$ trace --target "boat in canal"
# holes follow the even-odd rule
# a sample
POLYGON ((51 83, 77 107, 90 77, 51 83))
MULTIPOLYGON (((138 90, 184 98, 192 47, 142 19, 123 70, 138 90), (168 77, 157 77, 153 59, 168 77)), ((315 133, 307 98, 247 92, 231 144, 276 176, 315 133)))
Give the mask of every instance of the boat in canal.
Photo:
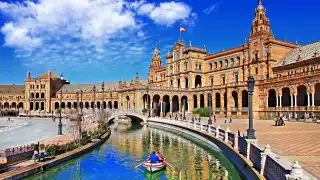
POLYGON ((165 159, 162 161, 160 161, 156 163, 151 163, 150 160, 146 160, 143 165, 147 171, 151 172, 151 173, 160 171, 164 169, 165 169, 166 165, 165 159))
POLYGON ((157 180, 159 179, 166 174, 166 170, 165 169, 159 170, 161 171, 153 172, 153 173, 149 171, 146 169, 144 171, 144 178, 147 180, 157 180))

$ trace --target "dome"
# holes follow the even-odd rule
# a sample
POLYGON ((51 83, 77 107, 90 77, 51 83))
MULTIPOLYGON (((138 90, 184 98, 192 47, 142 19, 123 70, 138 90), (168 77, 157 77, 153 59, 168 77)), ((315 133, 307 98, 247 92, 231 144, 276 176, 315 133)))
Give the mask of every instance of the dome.
POLYGON ((259 10, 264 10, 264 9, 263 5, 259 4, 257 8, 259 10))

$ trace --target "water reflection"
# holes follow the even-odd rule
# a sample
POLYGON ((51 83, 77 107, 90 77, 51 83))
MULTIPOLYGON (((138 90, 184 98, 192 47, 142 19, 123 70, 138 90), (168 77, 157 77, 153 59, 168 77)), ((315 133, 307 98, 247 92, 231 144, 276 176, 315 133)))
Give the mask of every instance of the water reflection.
POLYGON ((211 148, 192 137, 182 137, 175 134, 152 127, 143 126, 135 124, 122 123, 118 123, 112 126, 112 135, 106 143, 98 149, 88 154, 82 156, 74 160, 49 170, 40 176, 34 177, 29 179, 120 179, 180 179, 240 179, 238 173, 228 159, 220 152, 216 149, 211 148), (136 170, 132 168, 147 158, 149 153, 154 150, 159 150, 166 159, 169 164, 176 168, 174 169, 167 167, 163 174, 159 173, 151 176, 143 171, 143 166, 136 170), (158 175, 163 177, 158 177, 158 175))

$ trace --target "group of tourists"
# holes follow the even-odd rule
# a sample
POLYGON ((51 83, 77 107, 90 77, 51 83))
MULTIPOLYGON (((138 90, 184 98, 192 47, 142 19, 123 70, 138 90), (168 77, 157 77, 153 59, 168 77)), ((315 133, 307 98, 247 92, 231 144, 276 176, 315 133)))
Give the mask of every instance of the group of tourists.
POLYGON ((287 116, 282 116, 278 117, 275 117, 274 121, 275 119, 275 126, 285 126, 285 121, 289 120, 285 117, 287 116))

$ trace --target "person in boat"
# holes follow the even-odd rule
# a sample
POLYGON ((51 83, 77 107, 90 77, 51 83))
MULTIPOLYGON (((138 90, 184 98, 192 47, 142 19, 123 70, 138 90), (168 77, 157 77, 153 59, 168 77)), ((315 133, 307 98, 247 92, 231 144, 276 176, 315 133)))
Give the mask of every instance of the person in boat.
POLYGON ((155 153, 155 151, 153 151, 149 157, 148 160, 150 160, 150 163, 157 163, 160 159, 155 153))
POLYGON ((163 158, 159 151, 157 151, 156 154, 159 158, 161 162, 162 160, 163 162, 163 158))

